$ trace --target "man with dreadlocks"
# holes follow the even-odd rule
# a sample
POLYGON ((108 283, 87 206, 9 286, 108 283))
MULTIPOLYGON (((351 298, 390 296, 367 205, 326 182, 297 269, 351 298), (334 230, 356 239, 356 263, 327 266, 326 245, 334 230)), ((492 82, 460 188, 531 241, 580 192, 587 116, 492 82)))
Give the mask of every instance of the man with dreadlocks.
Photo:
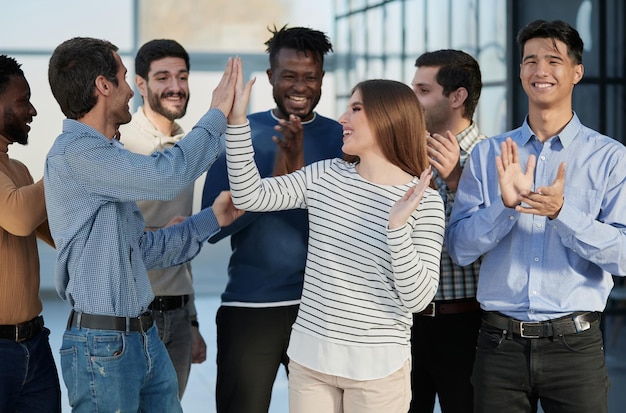
MULTIPOLYGON (((274 381, 280 364, 287 367, 288 359, 286 354, 291 328, 297 314, 302 288, 307 249, 308 225, 306 210, 301 209, 266 213, 246 213, 209 240, 212 244, 230 235, 232 251, 228 268, 229 278, 216 319, 217 327, 217 371, 216 404, 218 413, 267 413, 274 381)), ((342 127, 335 121, 313 112, 321 97, 324 56, 333 48, 325 33, 302 27, 282 28, 278 30, 274 27, 271 38, 266 43, 270 66, 267 72, 276 105, 274 109, 249 115, 256 163, 262 177, 281 175, 320 160, 342 156, 342 127)), ((220 192, 229 188, 226 166, 226 156, 223 151, 206 176, 202 204, 203 208, 211 205, 220 192)))

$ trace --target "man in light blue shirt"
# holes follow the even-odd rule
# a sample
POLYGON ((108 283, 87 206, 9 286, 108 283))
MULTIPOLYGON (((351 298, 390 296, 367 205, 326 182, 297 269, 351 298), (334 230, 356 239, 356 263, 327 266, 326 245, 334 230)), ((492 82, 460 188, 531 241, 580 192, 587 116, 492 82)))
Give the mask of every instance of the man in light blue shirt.
POLYGON ((59 295, 73 306, 60 352, 62 369, 70 404, 75 412, 113 411, 181 411, 176 375, 166 350, 158 335, 148 308, 154 297, 146 270, 180 264, 193 258, 207 239, 238 216, 225 192, 212 207, 168 228, 144 232, 145 225, 135 200, 172 199, 207 169, 218 156, 219 137, 226 130, 226 118, 232 106, 239 59, 230 59, 221 82, 214 91, 211 108, 188 135, 171 149, 148 156, 130 153, 117 140, 118 126, 131 120, 128 103, 134 94, 125 79, 126 69, 117 52, 117 47, 106 41, 88 38, 74 38, 59 45, 52 55, 49 66, 49 80, 53 94, 67 118, 63 124, 63 131, 47 155, 44 177, 45 196, 51 231, 57 248, 56 287, 59 295))
POLYGON ((474 412, 535 412, 539 400, 545 412, 607 412, 608 380, 599 321, 612 285, 612 274, 626 274, 626 174, 626 150, 622 144, 582 125, 572 108, 572 89, 583 77, 582 55, 583 43, 577 31, 563 21, 534 21, 521 30, 517 38, 521 51, 520 79, 529 101, 528 116, 521 127, 480 143, 475 148, 461 178, 446 237, 451 257, 462 266, 482 257, 477 297, 484 311, 472 379, 475 391, 474 412))

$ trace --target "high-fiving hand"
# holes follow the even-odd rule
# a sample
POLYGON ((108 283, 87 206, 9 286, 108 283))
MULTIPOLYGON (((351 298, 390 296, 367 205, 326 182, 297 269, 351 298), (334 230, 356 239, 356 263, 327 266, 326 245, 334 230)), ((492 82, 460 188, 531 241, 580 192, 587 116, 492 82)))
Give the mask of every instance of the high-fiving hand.
POLYGON ((240 125, 246 123, 247 120, 246 113, 252 87, 256 79, 254 78, 245 83, 243 79, 243 69, 240 57, 236 57, 234 63, 235 80, 234 89, 234 98, 231 111, 227 116, 228 124, 235 125, 240 125))

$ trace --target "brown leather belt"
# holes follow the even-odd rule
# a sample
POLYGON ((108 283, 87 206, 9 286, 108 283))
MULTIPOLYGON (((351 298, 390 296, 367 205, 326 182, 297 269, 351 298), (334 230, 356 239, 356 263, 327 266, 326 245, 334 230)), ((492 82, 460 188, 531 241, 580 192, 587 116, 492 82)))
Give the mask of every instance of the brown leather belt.
POLYGON ((416 314, 423 316, 436 317, 434 316, 442 315, 459 314, 463 313, 476 312, 480 311, 480 304, 474 299, 465 299, 461 300, 439 301, 434 301, 428 304, 427 308, 416 314))
POLYGON ((509 317, 497 312, 483 312, 483 319, 484 322, 496 328, 509 331, 524 338, 539 338, 556 337, 568 334, 574 334, 590 329, 592 323, 600 320, 600 314, 597 312, 576 312, 564 317, 540 322, 528 322, 519 320, 509 317))
POLYGON ((151 311, 142 314, 138 317, 121 317, 102 315, 98 315, 82 313, 78 313, 72 310, 69 317, 67 327, 68 330, 73 326, 80 328, 84 328, 100 330, 110 330, 124 332, 146 332, 153 324, 153 319, 151 311))
POLYGON ((148 308, 152 310, 160 312, 164 312, 179 309, 184 307, 188 303, 189 299, 189 295, 182 295, 180 296, 159 296, 155 297, 153 301, 148 308))
POLYGON ((43 329, 44 323, 42 316, 37 316, 31 320, 23 323, 12 325, 0 325, 0 339, 5 339, 12 340, 16 342, 21 342, 29 339, 40 333, 43 329))

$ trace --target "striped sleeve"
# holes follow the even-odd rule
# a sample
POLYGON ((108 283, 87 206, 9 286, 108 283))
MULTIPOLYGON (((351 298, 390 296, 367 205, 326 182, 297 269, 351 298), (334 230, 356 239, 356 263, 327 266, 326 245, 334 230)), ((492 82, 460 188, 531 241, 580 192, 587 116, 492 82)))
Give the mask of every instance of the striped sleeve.
POLYGON ((307 176, 319 174, 320 170, 315 164, 289 174, 277 177, 269 177, 262 180, 254 160, 254 151, 251 140, 251 135, 249 123, 242 125, 229 125, 226 134, 226 156, 231 195, 235 206, 246 211, 274 211, 307 207, 306 190, 307 176))
POLYGON ((442 199, 434 190, 430 190, 425 193, 422 201, 417 211, 405 226, 388 231, 387 237, 391 256, 395 287, 405 307, 412 312, 418 312, 424 309, 434 297, 438 287, 439 279, 440 259, 445 227, 444 207, 442 199))

